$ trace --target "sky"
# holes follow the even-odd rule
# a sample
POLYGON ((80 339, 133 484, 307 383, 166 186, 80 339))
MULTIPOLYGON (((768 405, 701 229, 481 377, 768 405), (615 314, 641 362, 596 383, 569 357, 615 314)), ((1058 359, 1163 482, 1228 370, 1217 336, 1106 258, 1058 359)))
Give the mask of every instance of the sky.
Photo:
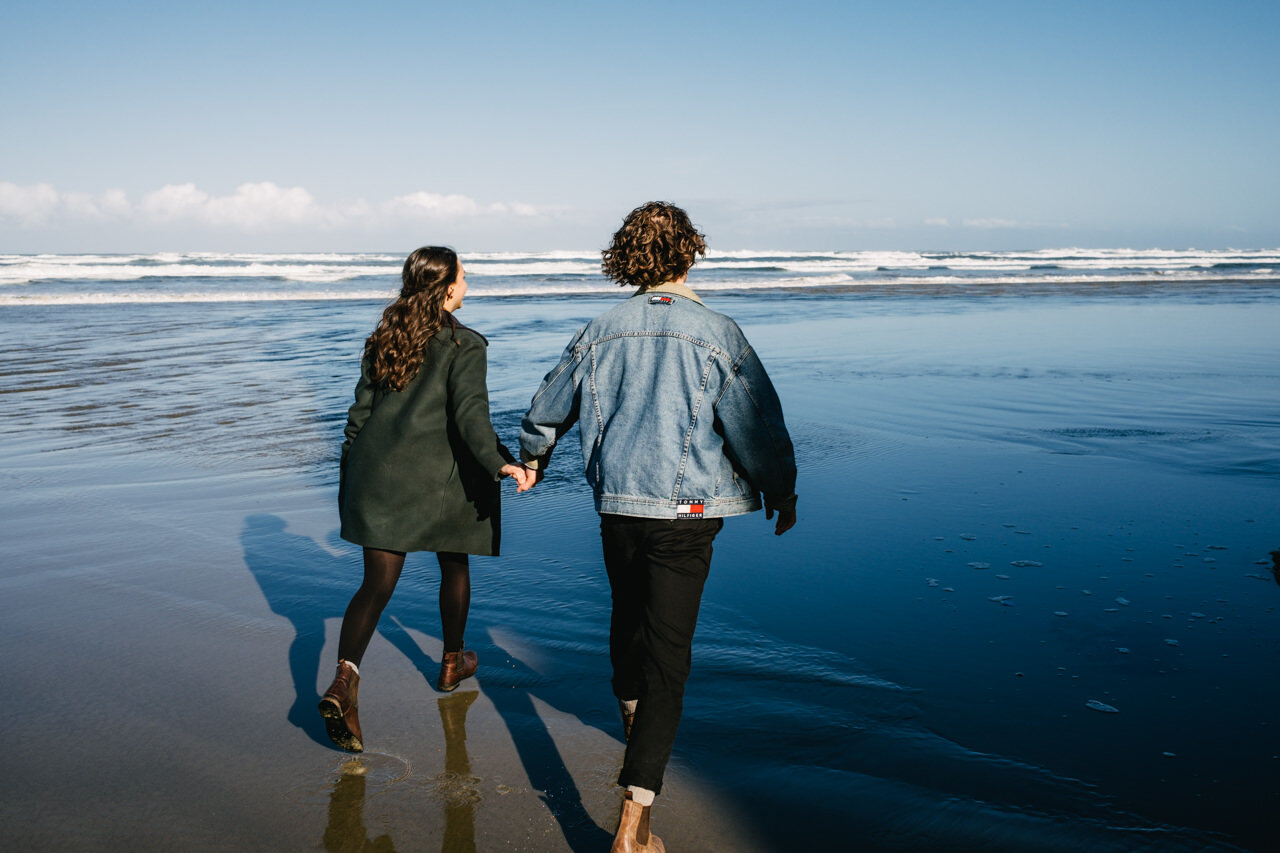
POLYGON ((604 245, 627 211, 653 198, 682 204, 716 249, 800 250, 1114 248, 1272 248, 1280 245, 1280 3, 1268 2, 735 2, 326 2, 0 2, 0 252, 313 251, 400 251, 426 243, 445 243, 465 251, 592 249, 604 245))

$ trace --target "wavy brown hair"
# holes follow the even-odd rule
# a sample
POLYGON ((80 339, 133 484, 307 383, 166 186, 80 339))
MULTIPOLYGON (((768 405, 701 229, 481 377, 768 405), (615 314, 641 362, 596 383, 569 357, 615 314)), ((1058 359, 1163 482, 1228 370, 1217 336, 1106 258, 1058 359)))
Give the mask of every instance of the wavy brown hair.
POLYGON ((650 202, 633 210, 613 236, 611 245, 602 252, 604 275, 624 286, 648 287, 679 279, 687 273, 697 260, 697 256, 706 254, 705 236, 697 230, 684 210, 667 202, 650 202))
POLYGON ((450 248, 429 246, 417 249, 406 259, 402 272, 402 288, 398 298, 385 309, 377 327, 365 342, 364 355, 370 380, 378 388, 394 391, 402 390, 417 373, 425 358, 427 344, 436 331, 444 324, 456 327, 457 323, 443 308, 448 288, 458 277, 459 263, 457 254, 450 248))

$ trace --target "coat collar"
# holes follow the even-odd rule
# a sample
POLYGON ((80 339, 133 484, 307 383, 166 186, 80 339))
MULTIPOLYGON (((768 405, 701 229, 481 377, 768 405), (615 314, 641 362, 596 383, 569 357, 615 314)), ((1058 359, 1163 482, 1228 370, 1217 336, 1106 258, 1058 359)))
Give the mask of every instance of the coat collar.
POLYGON ((479 337, 487 346, 488 342, 487 338, 476 330, 462 323, 450 312, 445 311, 444 314, 444 321, 441 326, 441 329, 449 328, 456 334, 457 330, 464 329, 470 331, 479 337))

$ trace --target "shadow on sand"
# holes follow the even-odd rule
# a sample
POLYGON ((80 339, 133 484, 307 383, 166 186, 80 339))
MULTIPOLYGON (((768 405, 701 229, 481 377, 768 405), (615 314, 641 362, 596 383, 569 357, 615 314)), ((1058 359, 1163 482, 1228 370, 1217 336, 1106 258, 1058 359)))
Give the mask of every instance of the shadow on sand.
POLYGON ((325 639, 325 620, 341 617, 361 578, 361 564, 335 556, 309 537, 288 533, 285 521, 276 515, 256 514, 247 517, 240 535, 245 563, 254 576, 272 612, 287 618, 296 632, 288 650, 288 661, 296 697, 287 715, 289 722, 306 732, 315 742, 332 747, 321 718, 315 710, 321 696, 316 685, 325 639))
MULTIPOLYGON (((336 556, 309 537, 288 533, 285 521, 274 514, 248 515, 240 536, 245 562, 262 590, 272 612, 288 619, 296 632, 287 655, 296 697, 286 718, 320 744, 334 749, 316 708, 320 695, 316 685, 324 651, 326 619, 340 619, 361 578, 360 561, 336 556)), ((546 697, 539 675, 488 637, 490 641, 469 645, 478 651, 481 661, 480 678, 495 689, 486 693, 506 724, 531 784, 556 819, 570 848, 577 851, 607 851, 613 836, 597 826, 584 807, 580 793, 532 699, 559 708, 576 693, 546 697), (509 661, 503 669, 486 674, 485 659, 509 661)), ((398 589, 395 597, 377 631, 408 658, 429 684, 433 683, 440 664, 424 652, 403 625, 436 624, 435 598, 413 588, 398 589)), ((355 838, 375 850, 394 849, 388 836, 368 841, 363 824, 364 780, 357 760, 337 782, 331 795, 330 824, 325 843, 355 838)), ((446 742, 446 777, 471 778, 465 743, 465 711, 478 694, 473 691, 438 700, 446 742)), ((446 852, 474 850, 473 804, 461 789, 457 798, 443 790, 446 806, 446 852)), ((590 714, 575 714, 582 720, 590 714)))
MULTIPOLYGON (((557 702, 526 685, 539 683, 538 673, 497 645, 490 632, 490 643, 495 659, 507 658, 511 665, 485 683, 495 688, 486 693, 507 726, 532 787, 541 792, 541 799, 557 821, 570 848, 576 851, 604 851, 609 849, 614 837, 597 825, 585 809, 578 786, 566 766, 555 742, 533 703, 534 697, 559 710, 570 694, 555 697, 557 702), (510 686, 501 682, 510 679, 510 686)), ((574 714, 581 721, 584 714, 574 714)))

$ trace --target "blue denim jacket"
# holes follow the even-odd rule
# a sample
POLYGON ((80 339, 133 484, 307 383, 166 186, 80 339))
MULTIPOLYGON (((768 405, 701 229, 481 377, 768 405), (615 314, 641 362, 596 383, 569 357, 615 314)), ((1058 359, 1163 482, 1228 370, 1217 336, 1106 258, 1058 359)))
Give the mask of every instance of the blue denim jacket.
POLYGON ((521 458, 545 463, 558 439, 578 421, 586 477, 594 491, 597 512, 651 518, 714 518, 749 513, 761 508, 760 491, 772 506, 786 506, 794 495, 796 472, 792 443, 785 426, 779 399, 759 359, 734 321, 705 307, 688 287, 668 284, 642 291, 594 319, 572 339, 558 364, 546 375, 522 422, 521 458))

